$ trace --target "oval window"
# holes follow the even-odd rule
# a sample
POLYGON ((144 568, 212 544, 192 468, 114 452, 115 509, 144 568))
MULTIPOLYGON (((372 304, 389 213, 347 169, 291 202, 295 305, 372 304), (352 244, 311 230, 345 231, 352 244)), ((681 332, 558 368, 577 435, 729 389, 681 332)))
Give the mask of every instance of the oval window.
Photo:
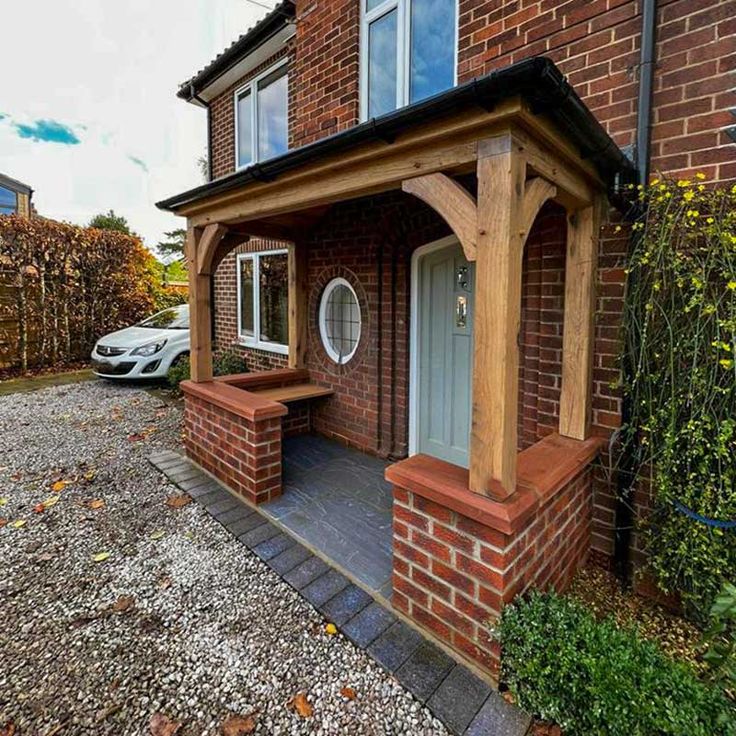
POLYGON ((361 332, 361 317, 359 303, 355 292, 349 282, 343 278, 335 278, 328 283, 322 295, 319 310, 319 324, 321 339, 326 352, 333 361, 339 364, 345 364, 352 358, 356 351, 359 343, 361 332))

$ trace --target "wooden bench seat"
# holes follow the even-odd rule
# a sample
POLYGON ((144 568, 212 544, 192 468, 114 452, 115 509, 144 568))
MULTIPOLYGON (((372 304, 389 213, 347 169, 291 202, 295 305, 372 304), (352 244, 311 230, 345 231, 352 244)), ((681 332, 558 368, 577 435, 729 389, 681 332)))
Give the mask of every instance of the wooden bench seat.
POLYGON ((334 393, 333 389, 327 388, 316 384, 306 383, 301 383, 297 384, 292 384, 280 387, 270 388, 260 390, 254 389, 251 391, 261 397, 280 403, 287 403, 328 396, 334 393))

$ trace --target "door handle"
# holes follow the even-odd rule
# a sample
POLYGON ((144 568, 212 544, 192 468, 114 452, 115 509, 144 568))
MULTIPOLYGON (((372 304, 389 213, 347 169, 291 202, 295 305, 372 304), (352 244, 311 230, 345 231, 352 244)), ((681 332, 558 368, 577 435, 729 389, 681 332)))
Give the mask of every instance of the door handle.
POLYGON ((457 295, 456 300, 455 317, 456 315, 456 328, 467 328, 467 297, 463 295, 457 295))

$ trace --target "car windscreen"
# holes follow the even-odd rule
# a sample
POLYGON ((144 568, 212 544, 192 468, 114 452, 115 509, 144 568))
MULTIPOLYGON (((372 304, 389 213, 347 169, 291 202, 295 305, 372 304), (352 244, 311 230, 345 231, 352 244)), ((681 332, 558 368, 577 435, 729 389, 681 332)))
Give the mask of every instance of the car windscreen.
POLYGON ((189 329, 189 310, 188 305, 182 305, 161 311, 142 321, 138 326, 146 328, 165 329, 189 329))

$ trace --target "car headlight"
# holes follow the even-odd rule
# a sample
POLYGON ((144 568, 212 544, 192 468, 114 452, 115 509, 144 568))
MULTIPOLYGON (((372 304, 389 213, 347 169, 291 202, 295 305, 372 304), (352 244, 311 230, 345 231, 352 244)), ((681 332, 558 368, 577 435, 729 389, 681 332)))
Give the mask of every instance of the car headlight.
POLYGON ((131 355, 145 356, 149 356, 153 355, 161 350, 165 345, 167 340, 163 340, 155 343, 151 343, 137 348, 132 351, 131 355))

